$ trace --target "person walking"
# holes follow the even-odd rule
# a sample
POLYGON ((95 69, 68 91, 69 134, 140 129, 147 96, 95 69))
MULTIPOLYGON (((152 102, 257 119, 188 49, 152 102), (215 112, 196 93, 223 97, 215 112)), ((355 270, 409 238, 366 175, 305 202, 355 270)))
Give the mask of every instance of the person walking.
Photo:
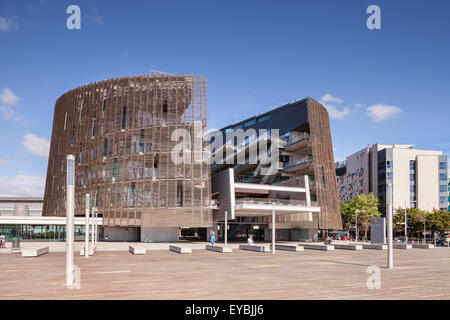
POLYGON ((248 245, 255 245, 253 238, 253 235, 250 235, 248 239, 248 245))
POLYGON ((212 232, 211 235, 210 239, 211 245, 214 245, 215 243, 215 239, 216 241, 215 236, 215 232, 212 232))

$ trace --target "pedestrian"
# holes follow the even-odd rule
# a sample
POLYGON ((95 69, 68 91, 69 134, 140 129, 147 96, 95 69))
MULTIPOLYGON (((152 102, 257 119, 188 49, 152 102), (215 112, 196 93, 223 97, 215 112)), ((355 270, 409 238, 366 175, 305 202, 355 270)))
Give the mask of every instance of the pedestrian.
POLYGON ((5 248, 6 246, 5 240, 5 236, 3 235, 4 234, 0 235, 0 246, 1 248, 5 248))
POLYGON ((250 235, 248 239, 248 245, 255 245, 253 238, 253 235, 250 235))
POLYGON ((210 239, 211 245, 214 245, 215 243, 215 239, 216 241, 215 236, 215 232, 212 232, 211 235, 210 239))

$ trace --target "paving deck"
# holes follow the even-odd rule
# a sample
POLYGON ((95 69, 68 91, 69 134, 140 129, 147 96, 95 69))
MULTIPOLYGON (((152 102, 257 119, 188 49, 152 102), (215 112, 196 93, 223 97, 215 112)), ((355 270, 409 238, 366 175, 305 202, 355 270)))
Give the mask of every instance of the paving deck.
POLYGON ((98 251, 94 256, 87 258, 75 255, 75 264, 81 268, 81 289, 68 289, 64 286, 65 276, 65 252, 52 252, 39 257, 26 259, 9 253, 0 255, 0 300, 13 299, 235 299, 450 299, 450 248, 439 247, 431 250, 415 249, 394 251, 395 270, 384 269, 386 262, 386 252, 375 250, 349 251, 345 250, 292 252, 278 251, 275 255, 239 250, 223 255, 205 250, 193 250, 191 255, 177 255, 165 250, 148 250, 146 255, 134 256, 125 251, 98 251), (381 289, 368 290, 366 283, 368 277, 367 266, 376 265, 381 267, 381 289))

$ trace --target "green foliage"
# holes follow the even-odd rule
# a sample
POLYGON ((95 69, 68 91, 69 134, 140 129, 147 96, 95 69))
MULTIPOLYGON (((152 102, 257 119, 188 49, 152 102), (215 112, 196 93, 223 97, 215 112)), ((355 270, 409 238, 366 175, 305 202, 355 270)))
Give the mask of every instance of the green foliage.
POLYGON ((349 226, 355 222, 356 214, 357 216, 358 226, 364 227, 365 233, 364 238, 367 238, 367 231, 370 225, 370 221, 374 218, 380 217, 380 213, 378 210, 379 201, 371 192, 369 195, 361 194, 357 195, 352 201, 346 203, 342 203, 341 207, 341 211, 344 223, 344 226, 349 226))
MULTIPOLYGON (((422 234, 423 237, 428 228, 432 234, 437 233, 441 236, 446 232, 450 230, 450 212, 446 211, 433 210, 432 212, 429 212, 415 208, 407 209, 407 217, 408 233, 417 235, 422 234)), ((404 232, 404 225, 398 224, 404 222, 404 209, 398 207, 392 221, 396 224, 396 231, 400 231, 404 232)))

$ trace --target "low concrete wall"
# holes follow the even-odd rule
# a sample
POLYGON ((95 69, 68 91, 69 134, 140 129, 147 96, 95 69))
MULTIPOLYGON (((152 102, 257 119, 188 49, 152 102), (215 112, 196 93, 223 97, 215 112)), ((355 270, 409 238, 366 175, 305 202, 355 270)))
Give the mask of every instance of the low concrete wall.
POLYGON ((133 245, 134 246, 129 246, 129 252, 135 255, 145 255, 146 253, 146 248, 141 246, 137 246, 133 245))
POLYGON ((170 251, 176 252, 182 254, 188 254, 192 253, 192 249, 191 248, 178 246, 170 245, 169 248, 170 251))
MULTIPOLYGON (((304 251, 304 247, 301 245, 295 246, 297 245, 285 245, 275 244, 275 248, 276 250, 289 251, 304 251)), ((271 250, 272 249, 272 245, 270 245, 271 250)))
POLYGON ((427 249, 435 248, 436 247, 432 244, 412 244, 412 248, 427 249))
POLYGON ((224 247, 226 246, 206 245, 205 248, 207 250, 223 253, 230 253, 232 252, 232 248, 228 246, 224 247))
POLYGON ((316 244, 299 244, 299 246, 303 246, 305 250, 306 249, 317 250, 329 251, 334 250, 334 245, 316 244))
POLYGON ((261 252, 265 252, 267 251, 265 246, 249 245, 239 245, 239 249, 243 250, 247 250, 261 252))
POLYGON ((385 244, 362 244, 363 249, 381 250, 387 250, 387 245, 385 244))
POLYGON ((393 244, 393 248, 396 249, 412 249, 412 245, 410 244, 393 244))
POLYGON ((22 249, 22 257, 36 257, 45 254, 49 252, 49 247, 44 247, 40 248, 26 248, 22 249))
POLYGON ((358 244, 334 244, 335 249, 352 250, 363 250, 363 246, 358 244))

